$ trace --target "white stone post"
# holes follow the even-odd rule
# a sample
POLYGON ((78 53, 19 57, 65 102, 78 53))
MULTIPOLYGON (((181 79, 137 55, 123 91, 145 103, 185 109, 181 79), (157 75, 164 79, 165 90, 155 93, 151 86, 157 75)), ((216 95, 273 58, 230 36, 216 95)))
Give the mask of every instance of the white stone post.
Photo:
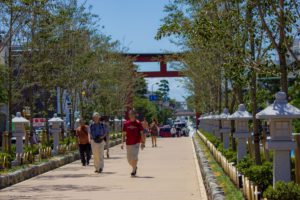
POLYGON ((54 114, 53 118, 50 119, 49 122, 52 126, 51 125, 51 130, 53 137, 53 143, 54 145, 52 153, 55 155, 57 154, 59 146, 59 135, 61 132, 61 127, 63 120, 61 118, 57 117, 57 114, 54 114))
MULTIPOLYGON (((22 117, 20 112, 17 112, 15 117, 12 119, 12 123, 14 124, 15 129, 13 133, 13 136, 16 137, 16 154, 20 154, 23 153, 23 137, 24 137, 26 132, 25 129, 25 124, 29 124, 29 121, 26 119, 22 117)), ((14 166, 19 164, 18 156, 17 158, 16 156, 16 161, 15 159, 12 163, 14 166)))
POLYGON ((274 186, 277 181, 283 181, 288 182, 291 181, 290 150, 295 149, 296 145, 292 138, 292 119, 296 118, 300 118, 300 110, 292 105, 288 104, 285 92, 278 92, 275 96, 276 98, 273 104, 272 104, 260 112, 255 115, 259 119, 264 119, 269 121, 270 127, 270 131, 271 137, 267 141, 266 148, 273 151, 273 182, 274 186))
POLYGON ((229 111, 226 107, 223 112, 220 116, 221 124, 222 127, 221 130, 220 130, 223 135, 223 147, 224 149, 228 149, 229 148, 230 138, 231 126, 230 120, 228 119, 229 115, 229 111))
POLYGON ((238 142, 237 151, 237 159, 238 161, 245 157, 247 154, 247 140, 249 137, 248 121, 252 118, 251 114, 250 113, 246 111, 246 108, 244 104, 240 104, 237 111, 230 116, 229 115, 229 119, 234 120, 235 120, 235 130, 234 137, 237 138, 238 142))

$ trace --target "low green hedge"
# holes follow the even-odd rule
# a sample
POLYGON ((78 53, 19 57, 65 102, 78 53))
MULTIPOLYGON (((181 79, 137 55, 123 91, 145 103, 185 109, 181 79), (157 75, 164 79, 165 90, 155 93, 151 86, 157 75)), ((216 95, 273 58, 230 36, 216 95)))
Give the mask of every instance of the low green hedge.
POLYGON ((259 188, 262 191, 266 190, 266 188, 270 185, 272 185, 272 180, 273 176, 272 169, 272 163, 266 161, 261 165, 256 165, 253 159, 252 159, 248 156, 238 162, 236 166, 239 172, 243 174, 244 176, 248 177, 250 181, 254 182, 259 188))
POLYGON ((264 161, 262 165, 256 165, 253 159, 250 158, 249 155, 241 160, 237 163, 237 152, 231 149, 224 149, 222 144, 220 140, 218 138, 211 134, 204 131, 200 131, 226 158, 229 162, 231 162, 235 163, 238 170, 241 173, 245 176, 249 178, 248 179, 256 184, 262 192, 267 189, 269 185, 272 185, 272 179, 273 175, 272 170, 272 163, 270 162, 264 161))
POLYGON ((269 186, 264 193, 264 197, 268 199, 269 200, 300 200, 300 186, 297 184, 293 182, 286 183, 281 181, 277 182, 276 181, 275 188, 269 186))
POLYGON ((200 132, 217 148, 226 158, 229 162, 233 162, 236 163, 237 161, 237 152, 230 149, 224 149, 223 146, 222 142, 216 137, 213 135, 207 132, 203 131, 200 132))

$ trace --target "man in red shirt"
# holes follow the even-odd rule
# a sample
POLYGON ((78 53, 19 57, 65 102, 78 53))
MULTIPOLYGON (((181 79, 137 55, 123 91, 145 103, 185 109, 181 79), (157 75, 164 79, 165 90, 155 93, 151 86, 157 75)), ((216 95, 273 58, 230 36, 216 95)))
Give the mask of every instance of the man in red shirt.
POLYGON ((124 143, 126 140, 127 157, 128 162, 132 167, 132 171, 131 175, 132 177, 136 176, 137 170, 137 166, 139 149, 140 147, 142 151, 143 150, 145 146, 145 136, 143 132, 144 129, 141 123, 136 118, 136 112, 132 109, 129 113, 129 120, 124 124, 123 128, 122 147, 121 145, 122 150, 124 147, 124 143))

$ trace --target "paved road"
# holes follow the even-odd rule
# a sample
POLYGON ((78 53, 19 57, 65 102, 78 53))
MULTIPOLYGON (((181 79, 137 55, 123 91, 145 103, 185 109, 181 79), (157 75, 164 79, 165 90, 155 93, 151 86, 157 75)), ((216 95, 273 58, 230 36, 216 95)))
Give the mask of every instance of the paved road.
MULTIPOLYGON (((169 138, 167 139, 159 139, 157 148, 147 147, 140 155, 140 159, 138 177, 134 178, 130 178, 130 169, 125 158, 125 151, 121 151, 120 146, 115 147, 111 149, 111 159, 105 160, 104 174, 95 174, 92 166, 82 167, 79 161, 69 164, 57 169, 28 180, 7 188, 0 190, 0 200, 19 200, 23 199, 38 200, 97 200, 101 199, 114 200, 203 200, 207 199, 200 172, 195 161, 195 154, 192 145, 191 138, 169 138)), ((150 146, 149 140, 147 146, 150 146)))

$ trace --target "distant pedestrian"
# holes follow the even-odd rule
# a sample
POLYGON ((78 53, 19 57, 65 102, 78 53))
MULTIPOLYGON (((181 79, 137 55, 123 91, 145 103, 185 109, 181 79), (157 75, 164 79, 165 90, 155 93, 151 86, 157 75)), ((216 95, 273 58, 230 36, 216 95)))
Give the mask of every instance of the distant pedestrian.
POLYGON ((139 150, 140 147, 142 151, 143 150, 145 146, 145 140, 144 129, 141 123, 141 122, 136 119, 136 112, 132 110, 132 111, 129 112, 129 120, 124 124, 123 128, 122 147, 121 145, 122 150, 124 147, 124 143, 126 140, 127 157, 128 162, 131 166, 132 168, 131 177, 135 177, 137 173, 137 167, 139 150))
POLYGON ((105 127, 107 131, 106 138, 105 136, 104 140, 106 144, 106 155, 108 159, 110 157, 109 153, 110 145, 110 131, 108 117, 104 117, 100 119, 102 120, 101 121, 105 127))
POLYGON ((177 130, 176 130, 175 126, 172 126, 171 130, 170 130, 172 137, 176 137, 177 130))
POLYGON ((89 165, 90 159, 91 158, 90 145, 89 129, 87 125, 85 124, 83 119, 81 118, 79 121, 79 126, 76 130, 76 135, 79 147, 80 156, 81 160, 83 166, 89 165))
POLYGON ((108 133, 108 131, 106 127, 103 123, 100 122, 100 117, 99 113, 95 112, 93 115, 93 123, 90 125, 91 141, 93 156, 94 159, 95 173, 102 173, 104 166, 104 153, 105 143, 105 139, 108 133))
POLYGON ((142 122, 141 122, 144 129, 145 138, 146 138, 149 132, 149 125, 145 117, 144 118, 142 122))
POLYGON ((157 147, 157 139, 159 131, 158 123, 156 119, 154 117, 150 126, 151 134, 152 143, 152 147, 157 147))

